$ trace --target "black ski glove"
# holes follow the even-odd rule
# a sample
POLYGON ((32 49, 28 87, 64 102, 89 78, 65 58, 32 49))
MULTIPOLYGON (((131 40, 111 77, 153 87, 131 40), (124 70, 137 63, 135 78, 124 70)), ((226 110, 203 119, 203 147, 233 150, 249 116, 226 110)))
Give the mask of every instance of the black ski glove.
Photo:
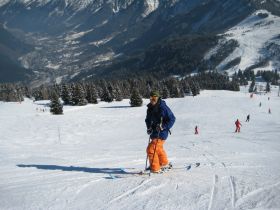
POLYGON ((159 132, 163 130, 164 129, 160 126, 162 125, 157 125, 156 129, 158 133, 159 132))
POLYGON ((147 134, 150 135, 152 134, 152 128, 148 128, 147 130, 147 134))

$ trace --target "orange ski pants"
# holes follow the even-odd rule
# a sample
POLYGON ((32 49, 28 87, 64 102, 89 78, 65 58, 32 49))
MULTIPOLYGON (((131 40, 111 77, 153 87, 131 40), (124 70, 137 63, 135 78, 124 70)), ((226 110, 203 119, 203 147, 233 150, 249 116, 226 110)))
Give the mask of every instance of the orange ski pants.
POLYGON ((164 166, 168 164, 168 161, 166 153, 163 147, 163 145, 165 142, 165 140, 159 139, 152 139, 152 140, 149 144, 146 151, 148 151, 147 152, 149 159, 151 171, 156 171, 160 170, 161 166, 164 166))

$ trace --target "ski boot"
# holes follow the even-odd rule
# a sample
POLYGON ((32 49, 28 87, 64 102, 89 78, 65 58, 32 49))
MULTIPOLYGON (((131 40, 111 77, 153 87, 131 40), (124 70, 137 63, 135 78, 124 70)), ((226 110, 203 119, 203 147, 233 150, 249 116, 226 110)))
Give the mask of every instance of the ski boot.
POLYGON ((171 170, 173 167, 172 163, 170 162, 166 165, 161 167, 161 169, 163 172, 171 170))

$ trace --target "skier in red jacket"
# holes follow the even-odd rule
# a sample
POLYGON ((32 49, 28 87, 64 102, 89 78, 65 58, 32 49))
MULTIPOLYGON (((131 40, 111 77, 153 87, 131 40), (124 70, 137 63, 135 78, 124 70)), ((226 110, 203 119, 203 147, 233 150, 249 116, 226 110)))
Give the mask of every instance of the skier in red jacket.
POLYGON ((240 126, 242 126, 242 125, 238 119, 235 121, 236 128, 235 132, 240 132, 240 126))

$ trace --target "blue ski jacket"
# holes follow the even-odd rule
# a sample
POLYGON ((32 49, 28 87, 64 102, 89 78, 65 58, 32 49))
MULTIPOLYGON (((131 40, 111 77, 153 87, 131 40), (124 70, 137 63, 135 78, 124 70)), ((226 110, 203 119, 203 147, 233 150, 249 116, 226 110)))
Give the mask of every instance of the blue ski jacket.
POLYGON ((174 115, 170 109, 166 104, 161 98, 159 98, 158 103, 154 106, 150 103, 146 106, 148 107, 145 121, 146 123, 147 129, 152 128, 151 139, 158 138, 158 137, 163 140, 167 140, 168 134, 176 119, 174 115), (158 133, 159 132, 155 129, 160 125, 162 126, 162 130, 158 133))

